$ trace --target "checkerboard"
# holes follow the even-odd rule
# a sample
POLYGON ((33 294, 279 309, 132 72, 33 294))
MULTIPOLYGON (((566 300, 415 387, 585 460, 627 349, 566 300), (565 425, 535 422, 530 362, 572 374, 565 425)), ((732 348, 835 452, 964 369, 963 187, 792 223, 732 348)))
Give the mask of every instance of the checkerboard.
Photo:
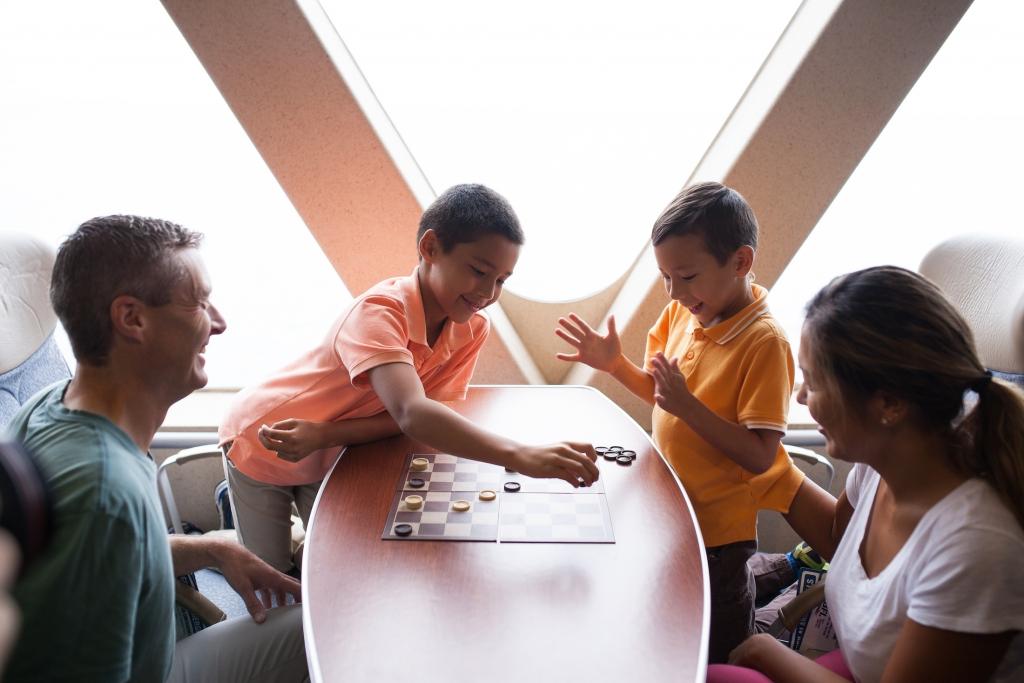
POLYGON ((614 543, 610 514, 600 479, 593 487, 577 489, 560 480, 534 479, 506 471, 501 467, 445 454, 412 454, 406 460, 402 476, 397 485, 382 538, 390 540, 444 540, 506 542, 614 543), (420 509, 410 511, 404 499, 413 494, 423 496, 424 502, 420 509), (425 471, 411 471, 412 458, 425 458, 429 463, 425 471), (395 526, 402 523, 412 526, 412 534, 399 537, 394 531, 395 526), (480 501, 479 492, 486 489, 495 490, 496 498, 492 501, 480 501), (470 502, 470 511, 454 512, 453 503, 459 500, 470 502), (513 480, 522 486, 519 492, 506 492, 503 485, 513 480), (424 480, 424 486, 412 487, 408 481, 416 478, 424 480))

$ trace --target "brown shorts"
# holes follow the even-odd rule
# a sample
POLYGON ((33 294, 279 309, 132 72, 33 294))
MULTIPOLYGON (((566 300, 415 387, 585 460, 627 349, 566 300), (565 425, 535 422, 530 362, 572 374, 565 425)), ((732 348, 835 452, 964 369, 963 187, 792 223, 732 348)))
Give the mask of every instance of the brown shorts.
POLYGON ((747 541, 706 548, 708 565, 711 597, 709 663, 726 663, 731 650, 754 633, 754 608, 755 588, 754 577, 748 566, 748 561, 756 551, 756 541, 747 541))

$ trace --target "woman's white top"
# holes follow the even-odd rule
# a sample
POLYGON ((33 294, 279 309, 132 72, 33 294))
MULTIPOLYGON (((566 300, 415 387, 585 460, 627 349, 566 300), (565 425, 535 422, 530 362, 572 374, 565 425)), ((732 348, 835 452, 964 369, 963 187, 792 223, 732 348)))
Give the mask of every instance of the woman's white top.
MULTIPOLYGON (((826 600, 844 658, 859 683, 879 681, 907 617, 924 626, 960 632, 981 634, 1024 630, 1024 531, 990 485, 979 479, 969 479, 928 510, 892 561, 875 578, 867 578, 859 552, 880 479, 878 472, 859 463, 850 472, 845 490, 854 512, 833 559, 826 583, 826 600)), ((993 681, 1024 681, 1024 636, 1017 634, 993 681)))

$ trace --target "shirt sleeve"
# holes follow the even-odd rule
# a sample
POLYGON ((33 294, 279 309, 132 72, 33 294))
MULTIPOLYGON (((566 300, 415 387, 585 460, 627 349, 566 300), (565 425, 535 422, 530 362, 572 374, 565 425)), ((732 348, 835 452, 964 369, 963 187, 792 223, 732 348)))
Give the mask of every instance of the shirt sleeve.
POLYGON ((658 352, 664 352, 666 347, 673 317, 672 305, 668 304, 663 310, 654 326, 649 330, 647 340, 644 359, 644 370, 648 369, 650 363, 650 359, 658 352))
POLYGON ((855 509, 857 508, 868 472, 868 466, 860 463, 853 465, 847 475, 845 490, 850 505, 855 509))
POLYGON ((772 335, 753 347, 744 362, 747 371, 740 387, 737 403, 737 415, 739 423, 751 429, 769 429, 785 433, 788 422, 788 413, 794 382, 794 365, 789 343, 783 338, 772 335))
POLYGON ((472 340, 455 351, 446 363, 443 380, 435 387, 431 387, 426 390, 426 395, 433 400, 444 401, 464 400, 479 356, 489 335, 490 323, 487 318, 480 316, 480 325, 474 332, 472 340))
POLYGON ((365 372, 381 365, 398 362, 413 364, 413 357, 408 347, 409 343, 408 318, 400 301, 379 295, 365 298, 354 306, 340 326, 334 342, 334 347, 342 365, 348 370, 352 385, 359 388, 366 388, 370 385, 365 372))
POLYGON ((910 595, 907 616, 921 625, 965 633, 997 633, 1010 630, 1024 630, 1024 573, 1021 569, 1021 559, 1024 555, 1024 543, 1019 536, 999 528, 976 524, 959 528, 932 540, 934 545, 928 559, 910 582, 910 595))

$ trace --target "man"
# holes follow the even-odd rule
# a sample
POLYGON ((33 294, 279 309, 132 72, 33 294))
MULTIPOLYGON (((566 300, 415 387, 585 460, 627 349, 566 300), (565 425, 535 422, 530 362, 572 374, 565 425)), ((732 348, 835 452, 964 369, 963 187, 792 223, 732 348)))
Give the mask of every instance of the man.
POLYGON ((300 584, 273 569, 237 544, 198 537, 168 536, 155 487, 155 465, 146 450, 171 405, 207 383, 203 353, 210 338, 225 331, 224 319, 210 301, 210 282, 197 248, 202 236, 166 221, 129 216, 111 216, 87 221, 61 245, 53 268, 51 302, 69 337, 78 364, 74 377, 34 396, 11 421, 11 434, 33 451, 54 495, 56 518, 54 541, 12 591, 23 612, 23 628, 6 674, 10 680, 139 681, 303 680, 306 675, 299 606, 268 610, 273 596, 283 605, 288 594, 299 600, 300 584), (243 599, 252 618, 231 619, 175 643, 173 577, 204 567, 216 567, 243 599))

